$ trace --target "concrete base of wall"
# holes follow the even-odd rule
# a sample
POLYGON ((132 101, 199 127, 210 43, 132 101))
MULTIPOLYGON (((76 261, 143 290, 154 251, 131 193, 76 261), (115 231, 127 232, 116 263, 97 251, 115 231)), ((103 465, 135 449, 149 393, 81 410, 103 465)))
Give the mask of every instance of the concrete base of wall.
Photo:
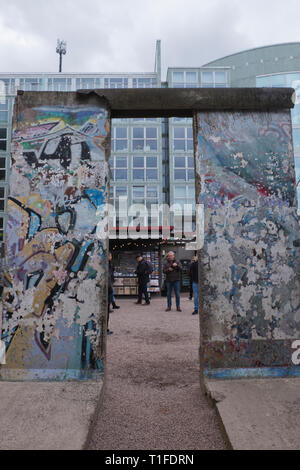
POLYGON ((27 383, 0 382, 0 450, 80 450, 85 446, 97 407, 100 400, 104 381, 71 382, 27 383))
POLYGON ((300 423, 299 419, 300 399, 300 378, 283 378, 279 379, 259 379, 217 380, 206 380, 206 389, 210 398, 214 400, 224 427, 232 447, 235 450, 295 450, 299 448, 300 423))
POLYGON ((103 367, 101 363, 98 369, 49 369, 27 369, 5 368, 0 365, 0 381, 26 382, 27 381, 47 382, 54 381, 71 381, 75 380, 84 381, 101 381, 103 378, 103 367))
POLYGON ((210 379, 236 379, 263 378, 296 377, 300 377, 300 369, 297 365, 293 367, 266 367, 244 368, 234 368, 204 369, 204 376, 210 379))

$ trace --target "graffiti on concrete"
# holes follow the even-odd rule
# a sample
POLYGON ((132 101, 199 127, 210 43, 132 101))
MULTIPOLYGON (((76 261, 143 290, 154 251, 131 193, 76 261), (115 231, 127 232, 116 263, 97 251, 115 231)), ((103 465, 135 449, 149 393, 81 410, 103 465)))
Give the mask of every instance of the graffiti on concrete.
POLYGON ((291 130, 290 113, 286 111, 269 113, 241 112, 199 113, 196 161, 196 170, 198 177, 198 202, 205 205, 205 242, 203 252, 203 294, 205 318, 205 358, 207 367, 240 367, 285 365, 290 362, 290 339, 299 337, 300 321, 300 297, 298 249, 294 245, 294 241, 300 238, 296 209, 295 174, 291 130))
POLYGON ((85 371, 102 368, 98 353, 101 324, 100 314, 105 288, 106 240, 101 240, 96 229, 103 217, 103 208, 107 200, 107 165, 105 156, 109 126, 108 112, 101 107, 81 106, 65 107, 43 107, 27 109, 18 115, 12 143, 12 165, 11 169, 8 208, 5 287, 2 329, 2 339, 6 345, 6 366, 1 368, 1 376, 12 376, 14 370, 21 371, 21 376, 28 378, 67 378, 77 377, 85 371))

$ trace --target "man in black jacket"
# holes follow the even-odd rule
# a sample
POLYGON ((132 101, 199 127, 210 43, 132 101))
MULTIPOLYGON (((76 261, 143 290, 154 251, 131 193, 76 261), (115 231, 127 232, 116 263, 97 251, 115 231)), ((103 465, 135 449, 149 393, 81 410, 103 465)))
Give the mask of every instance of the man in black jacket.
POLYGON ((147 289, 147 285, 149 282, 149 266, 147 262, 140 253, 136 257, 136 259, 138 263, 137 267, 136 272, 138 279, 138 299, 136 303, 137 304, 142 304, 142 296, 144 295, 146 304, 143 305, 149 305, 150 301, 147 289))
POLYGON ((109 303, 112 304, 112 308, 114 309, 118 309, 120 308, 117 304, 116 306, 115 297, 113 286, 113 285, 115 281, 114 272, 114 267, 112 263, 112 257, 111 253, 108 253, 109 269, 109 288, 108 286, 109 294, 109 303))
POLYGON ((199 306, 199 297, 198 276, 198 257, 194 256, 192 261, 190 265, 190 277, 192 282, 194 298, 194 310, 193 315, 197 315, 198 314, 199 306))

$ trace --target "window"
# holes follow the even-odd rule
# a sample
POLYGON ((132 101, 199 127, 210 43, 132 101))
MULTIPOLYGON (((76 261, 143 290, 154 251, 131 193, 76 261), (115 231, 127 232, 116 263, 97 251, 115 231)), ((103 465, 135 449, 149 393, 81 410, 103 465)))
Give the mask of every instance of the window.
POLYGON ((287 73, 285 74, 276 74, 265 76, 256 77, 256 87, 290 87, 295 88, 296 92, 300 85, 300 73, 287 73))
POLYGON ((133 204, 143 204, 147 209, 148 213, 148 217, 144 217, 144 225, 158 225, 159 221, 157 217, 151 220, 151 205, 158 204, 159 200, 159 193, 157 185, 150 185, 144 186, 132 186, 132 200, 133 204))
POLYGON ((111 150, 113 152, 121 152, 128 151, 128 131, 126 127, 113 127, 112 129, 111 150))
POLYGON ((272 87, 285 87, 286 85, 286 75, 282 75, 278 74, 277 75, 273 75, 271 79, 272 87))
POLYGON ((158 160, 157 156, 134 156, 132 162, 132 179, 136 181, 138 180, 145 181, 154 180, 158 180, 158 160))
POLYGON ((215 87, 226 87, 226 72, 223 71, 217 72, 218 71, 214 72, 215 80, 215 87))
POLYGON ((265 77, 257 77, 256 82, 256 86, 259 87, 271 87, 271 77, 269 76, 265 77))
POLYGON ((191 156, 175 156, 174 159, 174 180, 176 181, 180 180, 185 181, 190 181, 194 180, 195 176, 194 175, 194 158, 191 156))
POLYGON ((159 201, 159 197, 158 186, 156 185, 148 185, 144 186, 133 186, 132 189, 132 198, 133 204, 157 204, 159 201))
POLYGON ((111 218, 112 218, 110 223, 113 225, 120 225, 120 223, 119 216, 123 217, 121 216, 127 215, 127 212, 123 213, 122 208, 122 204, 120 205, 119 197, 126 197, 127 199, 128 195, 127 186, 117 185, 115 186, 111 185, 110 190, 110 204, 114 206, 115 212, 115 217, 113 217, 113 214, 110 214, 111 218))
POLYGON ((127 188, 127 186, 115 186, 114 191, 115 189, 115 198, 124 197, 126 197, 128 193, 127 188))
POLYGON ((0 187, 0 257, 2 257, 2 253, 3 253, 2 247, 4 239, 4 219, 5 199, 5 189, 4 187, 0 187))
POLYGON ((128 193, 127 186, 116 185, 116 186, 111 185, 110 190, 110 203, 114 205, 117 209, 119 205, 119 198, 122 197, 127 197, 128 195, 128 193))
POLYGON ((91 77, 84 77, 82 78, 76 78, 76 89, 86 89, 99 88, 101 87, 101 83, 100 78, 91 77))
POLYGON ((159 225, 159 220, 156 218, 151 221, 151 206, 159 203, 158 194, 158 188, 157 186, 153 186, 147 185, 145 189, 145 203, 148 211, 149 219, 148 217, 149 225, 156 224, 154 225, 159 225))
POLYGON ((0 94, 0 121, 3 122, 7 122, 8 120, 8 107, 9 105, 7 97, 1 96, 0 94))
MULTIPOLYGON (((4 157, 0 157, 0 180, 3 181, 6 179, 6 158, 4 157)), ((1 211, 1 207, 0 209, 1 211)))
POLYGON ((201 75, 202 83, 202 87, 212 88, 214 87, 214 83, 213 72, 202 72, 201 75))
POLYGON ((300 79, 300 73, 289 73, 287 74, 286 75, 286 83, 288 87, 296 88, 298 87, 299 89, 300 79))
POLYGON ((188 83, 195 84, 197 81, 197 72, 186 72, 186 82, 188 83))
POLYGON ((0 128, 0 151, 6 151, 7 149, 7 128, 0 128))
POLYGON ((105 78, 104 81, 104 88, 128 88, 128 78, 105 78))
POLYGON ((13 78, 1 78, 0 81, 0 89, 1 93, 11 94, 15 94, 16 89, 15 88, 15 79, 13 78))
MULTIPOLYGON (((3 212, 4 211, 5 203, 5 189, 4 187, 0 187, 0 212, 3 212)), ((2 238, 0 240, 1 241, 4 239, 2 238)), ((3 231, 3 227, 2 225, 2 229, 3 231)))
POLYGON ((26 91, 41 91, 42 89, 42 78, 21 78, 20 81, 20 89, 26 91))
POLYGON ((172 86, 175 88, 181 88, 185 87, 186 88, 197 87, 198 85, 198 73, 195 71, 189 71, 175 72, 176 71, 172 72, 172 86))
POLYGON ((157 83, 155 78, 133 78, 132 83, 133 88, 153 88, 157 86, 157 83))
MULTIPOLYGON (((0 247, 2 248, 2 244, 4 240, 4 219, 3 214, 0 214, 0 247)), ((1 253, 2 251, 2 250, 1 248, 1 253)))
POLYGON ((174 127, 173 130, 173 150, 175 151, 179 151, 183 152, 188 151, 193 151, 193 131, 192 127, 174 127))
POLYGON ((142 203, 144 202, 145 194, 145 187, 143 186, 133 186, 132 191, 132 197, 133 203, 142 203))
POLYGON ((201 74, 201 86, 204 88, 216 88, 220 87, 222 88, 227 87, 227 75, 226 71, 202 71, 201 74))
POLYGON ((110 159, 111 179, 114 181, 127 180, 128 178, 128 170, 127 172, 128 164, 128 160, 127 156, 125 157, 124 157, 115 156, 110 159))
POLYGON ((148 199, 152 199, 158 202, 158 187, 156 186, 147 186, 146 189, 146 198, 148 199))
POLYGON ((157 151, 157 137, 158 131, 157 127, 134 127, 132 131, 132 135, 133 139, 132 138, 133 151, 157 151))
POLYGON ((69 91, 71 90, 72 80, 71 78, 48 78, 48 90, 51 91, 69 91))
POLYGON ((195 209, 195 189, 193 184, 193 186, 189 185, 174 185, 174 199, 173 199, 175 204, 179 204, 182 208, 183 210, 185 204, 191 204, 193 208, 193 212, 195 209))
POLYGON ((173 72, 173 82, 182 82, 183 84, 184 80, 184 72, 173 72))

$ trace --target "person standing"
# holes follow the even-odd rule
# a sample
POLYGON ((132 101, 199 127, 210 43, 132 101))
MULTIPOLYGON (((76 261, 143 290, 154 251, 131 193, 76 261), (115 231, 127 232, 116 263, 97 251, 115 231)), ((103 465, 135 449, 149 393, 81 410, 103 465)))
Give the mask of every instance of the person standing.
POLYGON ((145 300, 145 304, 142 305, 150 305, 150 300, 147 288, 147 284, 148 284, 150 279, 149 276, 151 269, 148 262, 143 258, 142 254, 137 254, 136 259, 138 263, 137 268, 135 272, 137 274, 138 282, 138 298, 136 304, 142 304, 142 298, 144 294, 145 300))
POLYGON ((108 293, 107 312, 107 335, 111 335, 113 333, 109 328, 109 319, 111 311, 110 308, 111 298, 113 294, 113 288, 111 272, 111 255, 109 252, 108 257, 109 262, 108 277, 108 293))
POLYGON ((189 265, 188 270, 189 268, 189 300, 192 301, 193 299, 193 288, 191 274, 191 266, 194 259, 195 258, 193 258, 189 265))
POLYGON ((194 308, 193 315, 197 315, 199 310, 199 295, 198 274, 198 257, 194 256, 192 262, 190 266, 190 275, 193 289, 194 299, 194 308))
POLYGON ((115 281, 114 272, 114 267, 112 263, 112 257, 111 253, 108 253, 109 271, 109 304, 112 304, 112 308, 114 309, 118 309, 121 308, 117 305, 116 305, 114 293, 113 285, 115 281))
POLYGON ((170 311, 172 306, 172 290, 174 289, 176 301, 176 305, 177 311, 181 312, 180 303, 180 282, 181 276, 182 266, 180 262, 176 260, 174 252, 170 251, 167 256, 163 264, 163 272, 166 276, 167 298, 167 303, 168 307, 167 307, 166 311, 170 311))

